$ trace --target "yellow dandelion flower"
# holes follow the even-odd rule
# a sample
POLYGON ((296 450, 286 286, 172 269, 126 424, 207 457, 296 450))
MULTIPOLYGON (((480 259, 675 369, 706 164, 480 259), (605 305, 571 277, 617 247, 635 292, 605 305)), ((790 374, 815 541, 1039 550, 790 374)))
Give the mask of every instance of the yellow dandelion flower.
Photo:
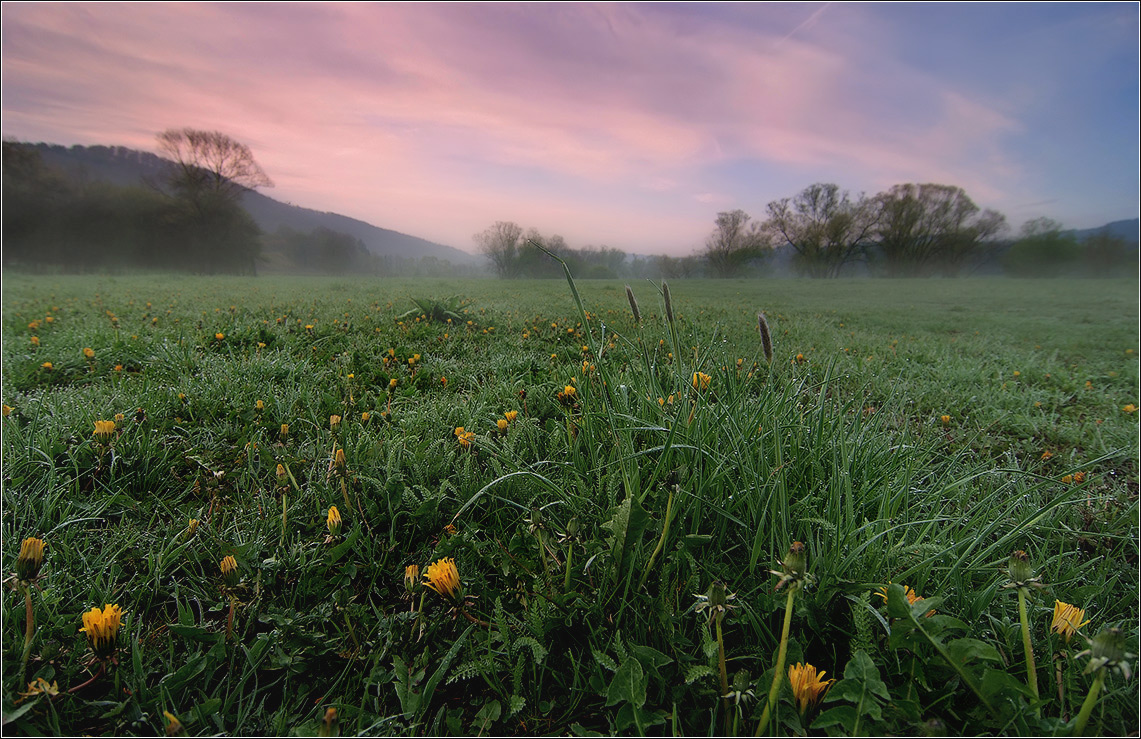
POLYGON ((4 418, 8 417, 11 413, 13 409, 12 407, 6 404, 2 404, 2 414, 4 418))
POLYGON ((711 380, 711 376, 702 372, 696 372, 693 376, 692 383, 694 390, 704 390, 708 388, 711 380))
POLYGON ((497 427, 499 432, 504 433, 508 430, 509 422, 506 418, 502 418, 497 420, 497 427))
POLYGON ((424 584, 434 590, 442 596, 449 599, 458 599, 461 594, 461 585, 457 568, 453 558, 446 557, 428 566, 424 584))
POLYGON ((518 411, 514 410, 509 411, 505 412, 505 417, 508 422, 513 422, 517 419, 518 411))
POLYGON ((94 436, 101 441, 106 441, 114 434, 116 426, 115 421, 101 420, 97 420, 95 423, 94 436))
POLYGON ((1137 412, 1138 406, 1133 404, 1129 404, 1123 407, 1123 412, 1130 414, 1137 412))
POLYGON ((946 414, 945 414, 940 417, 941 424, 945 425, 949 425, 951 421, 951 416, 946 414))
POLYGON ((259 412, 264 411, 264 401, 259 399, 255 404, 255 409, 259 412))
POLYGON ((52 362, 48 361, 43 363, 42 362, 41 368, 47 371, 51 371, 53 369, 53 365, 52 362))
POLYGON ((817 669, 810 664, 798 663, 789 667, 788 674, 789 683, 797 702, 800 713, 804 714, 808 707, 816 704, 823 696, 835 679, 823 680, 826 670, 817 673, 817 669))
POLYGON ((83 627, 79 630, 85 633, 91 646, 97 657, 104 658, 111 655, 114 649, 121 621, 122 612, 118 605, 106 604, 102 610, 96 606, 82 615, 83 627))
POLYGON ((327 518, 327 526, 330 536, 335 537, 339 536, 342 528, 342 519, 336 505, 329 507, 327 518))
POLYGON ((33 336, 29 338, 33 346, 38 346, 40 345, 40 341, 38 337, 37 336, 33 336))
POLYGON ((1088 620, 1083 620, 1085 616, 1085 610, 1056 599, 1051 626, 1052 631, 1063 636, 1068 643, 1076 631, 1091 622, 1088 620))
POLYGON ((282 423, 280 429, 280 436, 283 441, 287 439, 289 434, 289 424, 282 423))
POLYGON ((215 338, 217 341, 221 341, 225 339, 225 334, 221 332, 219 332, 215 334, 215 338))
POLYGON ((366 411, 361 413, 361 421, 365 423, 369 422, 370 416, 370 412, 366 411))

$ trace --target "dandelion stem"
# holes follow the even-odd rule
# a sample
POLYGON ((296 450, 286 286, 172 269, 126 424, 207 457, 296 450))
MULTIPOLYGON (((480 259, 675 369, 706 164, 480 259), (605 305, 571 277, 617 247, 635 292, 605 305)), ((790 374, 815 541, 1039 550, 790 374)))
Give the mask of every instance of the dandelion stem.
POLYGON ((227 622, 226 638, 229 639, 233 637, 234 624, 237 598, 231 594, 230 599, 230 607, 227 622))
POLYGON ((669 531, 672 518, 672 503, 674 491, 671 491, 668 497, 662 532, 655 549, 649 559, 639 583, 639 590, 643 587, 656 560, 662 550, 669 531))
POLYGON ((1082 705, 1074 724, 1073 735, 1078 736, 1083 735, 1094 706, 1097 702, 1101 690, 1104 684, 1106 669, 1099 669, 1096 674, 1094 681, 1082 705))
MULTIPOLYGON (((1037 704, 1040 699, 1035 659, 1032 646, 1027 615, 1026 601, 1027 589, 1019 586, 1018 591, 1019 613, 1024 651, 1025 652, 1028 683, 1037 704)), ((1041 706, 1036 704, 1035 709, 1036 716, 1041 716, 1041 706)))
POLYGON ((287 519, 287 491, 283 491, 282 496, 282 529, 280 546, 284 546, 286 537, 287 519))
POLYGON ((26 583, 20 583, 25 595, 26 619, 26 627, 21 666, 22 683, 26 678, 26 670, 35 631, 34 611, 32 602, 31 587, 26 583))
POLYGON ((728 683, 725 651, 722 626, 723 614, 719 614, 715 619, 715 628, 718 647, 718 661, 722 701, 725 711, 726 733, 729 733, 730 717, 728 712, 729 708, 729 687, 728 683))
POLYGON ((761 736, 768 725, 772 708, 780 689, 784 675, 784 667, 787 651, 787 647, 793 606, 795 594, 799 586, 798 583, 791 583, 786 600, 786 606, 776 666, 772 684, 768 696, 767 702, 756 731, 755 736, 761 736))
POLYGON ((466 610, 461 608, 460 613, 466 618, 474 624, 481 626, 485 628, 490 628, 490 623, 486 621, 477 618, 468 613, 466 610))
POLYGON ((573 541, 568 541, 567 558, 565 567, 564 582, 564 592, 569 591, 570 580, 571 576, 571 563, 573 555, 573 541))

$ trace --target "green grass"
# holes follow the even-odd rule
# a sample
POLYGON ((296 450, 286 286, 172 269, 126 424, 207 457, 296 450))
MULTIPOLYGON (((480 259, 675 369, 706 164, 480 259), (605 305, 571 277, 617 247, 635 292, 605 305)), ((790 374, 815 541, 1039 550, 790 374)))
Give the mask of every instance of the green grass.
MULTIPOLYGON (((333 707, 343 734, 723 733, 728 725, 752 735, 772 682, 786 600, 774 574, 792 541, 805 542, 813 583, 796 594, 786 663, 807 662, 843 681, 802 717, 784 680, 768 730, 777 733, 912 733, 940 725, 952 733, 1067 734, 1094 678, 1083 674, 1085 638, 1116 624, 1138 652, 1138 413, 1138 325, 1137 280, 680 281, 671 285, 676 323, 669 327, 657 285, 634 284, 644 322, 634 325, 621 282, 580 282, 585 324, 566 282, 284 278, 32 277, 8 274, 3 297, 3 403, 4 557, 10 573, 25 536, 47 541, 43 574, 31 591, 37 629, 23 673, 24 595, 7 589, 3 611, 5 729, 29 733, 154 734, 175 714, 190 734, 315 734, 333 707), (1047 588, 1031 590, 1028 607, 1042 699, 1037 712, 1028 695, 1016 596, 1003 570, 1013 549, 1025 549, 1047 588), (718 644, 696 597, 719 580, 736 596, 722 625, 729 681, 754 694, 736 705, 720 699, 718 644), (124 612, 115 660, 100 668, 80 628, 83 611, 115 602, 124 612), (429 589, 406 593, 404 572, 453 556, 468 600, 457 607, 429 589), (1068 644, 1049 630, 1055 599, 1083 607, 1091 623, 1068 644), (872 593, 891 580, 928 597, 909 619, 900 590, 887 605, 872 593), (775 341, 772 366, 765 362, 755 326, 758 310, 767 312, 775 341), (58 698, 19 696, 36 676, 58 684, 58 698), (225 589, 218 562, 229 554, 238 561, 241 584, 225 589), (440 306, 440 323, 405 315, 415 300, 440 306), (98 442, 93 422, 122 416, 112 441, 98 442), (335 504, 345 521, 340 537, 327 537, 326 512, 335 504), (345 486, 333 466, 335 447, 346 452, 345 486), (510 409, 520 413, 502 434, 495 423, 510 409), (476 435, 466 447, 454 432, 460 425, 476 435), (569 405, 556 397, 570 383, 577 389, 569 405), (708 387, 694 391, 697 372, 710 375, 708 387)), ((1088 730, 1125 734, 1138 726, 1136 682, 1108 676, 1088 730)))

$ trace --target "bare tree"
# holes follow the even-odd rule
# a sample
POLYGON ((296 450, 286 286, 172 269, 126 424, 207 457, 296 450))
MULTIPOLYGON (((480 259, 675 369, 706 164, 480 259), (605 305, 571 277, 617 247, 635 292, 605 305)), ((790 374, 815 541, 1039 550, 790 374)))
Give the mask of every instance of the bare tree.
POLYGON ((761 231, 759 222, 750 224, 751 217, 742 210, 717 213, 716 228, 707 240, 705 248, 701 255, 714 276, 723 278, 735 275, 750 261, 763 255, 771 245, 769 237, 761 231))
POLYGON ((793 198, 770 202, 767 207, 769 217, 765 227, 795 251, 797 266, 808 275, 815 277, 836 277, 844 265, 863 256, 868 246, 879 216, 878 203, 861 195, 854 203, 836 184, 817 183, 808 187, 793 198))
POLYGON ((491 260, 493 268, 499 276, 507 278, 518 276, 520 243, 523 233, 522 227, 513 222, 498 221, 483 231, 474 235, 473 239, 479 247, 480 251, 491 260))
POLYGON ((167 181, 182 195, 197 199, 206 194, 237 200, 243 191, 260 187, 272 187, 273 183, 254 159, 249 147, 220 132, 185 128, 167 130, 157 135, 159 152, 174 163, 167 181))
POLYGON ((197 255, 196 263, 199 270, 209 272, 234 270, 252 273, 261 247, 259 239, 260 231, 250 216, 240 206, 241 193, 257 187, 272 186, 272 182, 254 159, 249 147, 220 132, 184 128, 164 131, 157 136, 159 151, 172 162, 166 178, 177 207, 176 220, 189 249, 197 255))
POLYGON ((983 242, 1006 229, 1005 217, 993 210, 981 211, 960 187, 935 184, 901 184, 877 196, 881 210, 881 218, 877 228, 877 236, 889 274, 912 275, 928 273, 938 269, 951 272, 958 271, 968 259, 980 254, 983 242))

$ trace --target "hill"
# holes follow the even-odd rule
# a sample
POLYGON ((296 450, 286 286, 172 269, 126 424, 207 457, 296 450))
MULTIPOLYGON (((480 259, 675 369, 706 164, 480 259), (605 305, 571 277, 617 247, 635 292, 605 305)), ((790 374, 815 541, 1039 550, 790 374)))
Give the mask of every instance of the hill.
MULTIPOLYGON (((306 232, 324 229, 349 235, 360 241, 369 252, 377 256, 404 259, 431 257, 463 266, 479 265, 483 258, 456 248, 374 225, 339 214, 314 210, 280 202, 255 191, 247 191, 243 197, 242 205, 265 233, 273 233, 283 226, 297 231, 306 232)), ((138 185, 156 181, 160 178, 168 162, 154 154, 117 146, 66 146, 41 143, 33 145, 47 164, 80 180, 109 182, 121 186, 138 185)))

